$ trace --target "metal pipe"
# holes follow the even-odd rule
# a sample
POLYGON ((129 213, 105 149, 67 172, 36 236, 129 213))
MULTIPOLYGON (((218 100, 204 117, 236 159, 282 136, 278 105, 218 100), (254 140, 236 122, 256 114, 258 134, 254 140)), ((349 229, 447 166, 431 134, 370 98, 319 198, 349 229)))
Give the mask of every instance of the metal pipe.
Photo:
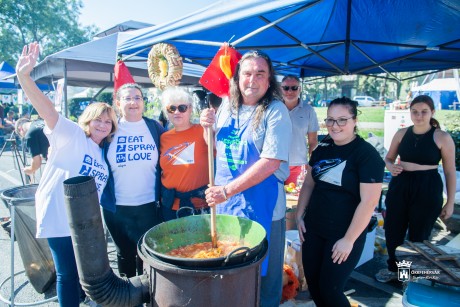
POLYGON ((79 176, 64 180, 64 188, 65 202, 76 261, 81 285, 86 294, 95 302, 104 306, 136 306, 150 301, 149 288, 149 279, 146 274, 129 278, 116 276, 110 267, 109 263, 98 198, 97 190, 94 178, 89 176, 79 176))

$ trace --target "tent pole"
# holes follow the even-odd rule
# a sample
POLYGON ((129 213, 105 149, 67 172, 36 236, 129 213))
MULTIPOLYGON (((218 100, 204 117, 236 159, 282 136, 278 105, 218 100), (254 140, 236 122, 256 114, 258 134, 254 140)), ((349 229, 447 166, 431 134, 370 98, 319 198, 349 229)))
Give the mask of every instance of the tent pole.
MULTIPOLYGON (((360 48, 352 42, 349 43, 356 49, 364 56, 370 61, 375 64, 378 64, 377 61, 376 61, 373 59, 360 48)), ((394 79, 399 80, 397 76, 391 73, 383 67, 381 66, 379 66, 380 69, 386 73, 392 76, 393 76, 394 79)))
POLYGON ((67 71, 66 62, 64 62, 64 70, 63 74, 64 78, 63 92, 64 100, 64 115, 67 119, 69 115, 68 113, 68 109, 67 94, 67 71))
POLYGON ((122 54, 118 54, 118 55, 117 59, 119 56, 122 61, 126 61, 126 60, 139 54, 151 48, 151 46, 144 48, 134 53, 129 55, 124 58, 123 59, 122 54))
POLYGON ((453 69, 453 73, 455 81, 457 98, 457 102, 459 102, 460 100, 460 85, 459 74, 458 69, 453 69))
POLYGON ((351 0, 348 0, 347 5, 347 10, 346 33, 345 44, 344 65, 344 71, 349 74, 350 73, 349 69, 350 55, 350 42, 351 42, 350 38, 350 34, 351 14, 351 6, 352 8, 351 0))
POLYGON ((263 31, 293 16, 294 16, 311 7, 322 1, 323 0, 319 0, 314 2, 300 8, 264 26, 259 28, 235 41, 231 44, 234 46, 263 31))

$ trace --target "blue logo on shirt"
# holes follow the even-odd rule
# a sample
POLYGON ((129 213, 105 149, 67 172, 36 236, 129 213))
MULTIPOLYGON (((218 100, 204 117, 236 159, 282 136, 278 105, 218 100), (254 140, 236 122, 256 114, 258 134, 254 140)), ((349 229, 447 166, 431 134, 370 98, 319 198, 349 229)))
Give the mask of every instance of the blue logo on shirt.
POLYGON ((85 155, 83 161, 83 162, 87 164, 91 165, 93 164, 92 160, 93 161, 92 157, 88 155, 85 155))
POLYGON ((89 176, 92 169, 93 168, 85 165, 82 165, 81 170, 80 168, 79 174, 83 176, 89 176))
POLYGON ((126 152, 126 145, 117 145, 116 153, 117 151, 117 153, 120 152, 126 152))
POLYGON ((126 162, 126 154, 117 154, 116 157, 116 161, 117 163, 121 163, 126 162))

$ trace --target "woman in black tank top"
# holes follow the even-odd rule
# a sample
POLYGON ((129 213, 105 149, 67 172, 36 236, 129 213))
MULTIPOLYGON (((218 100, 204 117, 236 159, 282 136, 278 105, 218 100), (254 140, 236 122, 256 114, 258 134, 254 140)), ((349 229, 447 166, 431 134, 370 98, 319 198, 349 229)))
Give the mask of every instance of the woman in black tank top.
POLYGON ((392 177, 387 194, 386 201, 385 234, 388 253, 388 269, 382 269, 376 275, 376 279, 381 282, 386 282, 397 279, 397 260, 394 252, 398 246, 403 244, 407 231, 409 241, 416 242, 422 242, 429 239, 432 229, 437 218, 447 219, 452 215, 454 207, 456 183, 455 152, 455 145, 450 135, 446 132, 441 130, 439 122, 433 118, 435 112, 433 100, 429 96, 421 95, 413 100, 410 107, 411 119, 414 125, 410 127, 399 130, 393 138, 388 152, 385 158, 386 168, 391 172, 392 177), (443 183, 437 170, 440 161, 442 161, 447 191, 447 200, 443 207, 443 183), (399 155, 399 162, 395 161, 399 155))

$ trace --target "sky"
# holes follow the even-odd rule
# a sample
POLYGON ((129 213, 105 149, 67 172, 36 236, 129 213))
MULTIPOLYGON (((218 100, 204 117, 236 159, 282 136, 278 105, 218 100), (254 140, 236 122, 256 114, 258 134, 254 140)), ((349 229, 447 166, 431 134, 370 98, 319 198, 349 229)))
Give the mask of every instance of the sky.
POLYGON ((79 22, 84 26, 95 25, 102 31, 112 27, 120 23, 130 20, 144 22, 157 25, 166 22, 170 21, 212 4, 216 0, 129 0, 125 1, 115 0, 82 0, 84 6, 81 10, 79 22))

